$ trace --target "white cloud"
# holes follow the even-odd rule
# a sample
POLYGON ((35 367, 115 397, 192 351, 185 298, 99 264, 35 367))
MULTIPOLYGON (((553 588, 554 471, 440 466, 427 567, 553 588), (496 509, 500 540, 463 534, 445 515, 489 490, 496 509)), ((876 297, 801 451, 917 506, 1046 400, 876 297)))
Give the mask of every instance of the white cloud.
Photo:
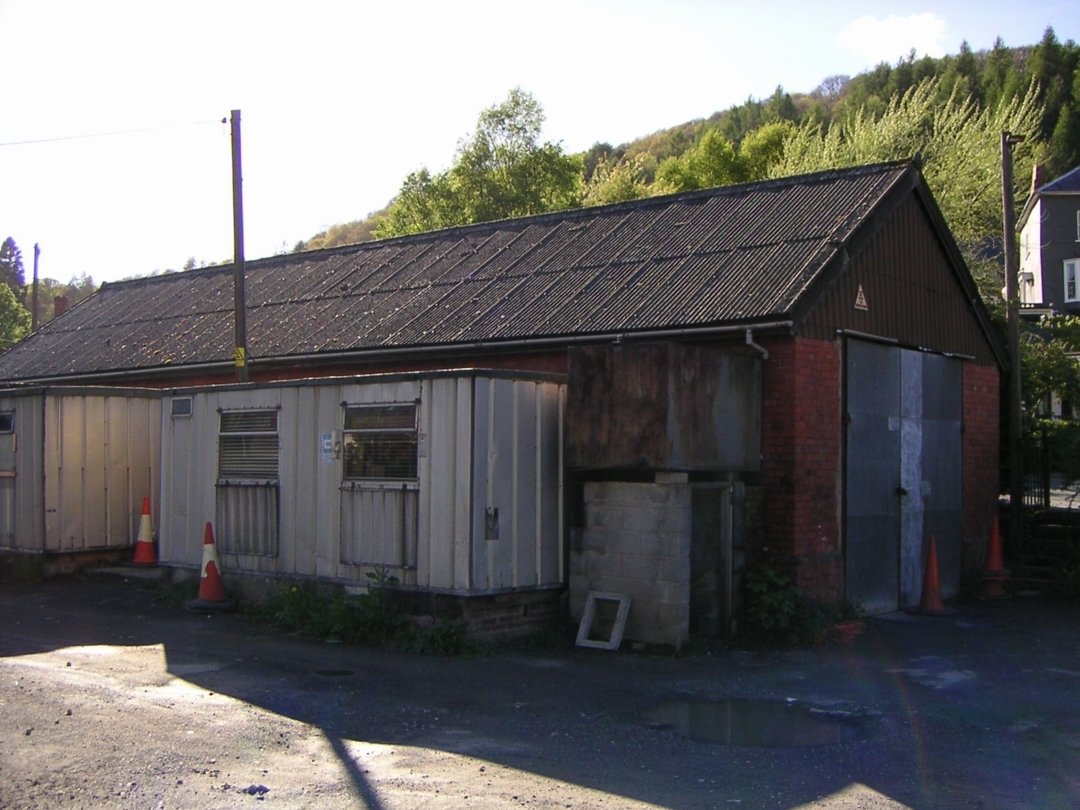
POLYGON ((840 32, 837 41, 839 45, 865 61, 862 67, 871 67, 882 62, 893 64, 914 50, 918 56, 941 57, 947 52, 944 43, 946 24, 942 18, 930 11, 903 17, 893 16, 878 18, 867 15, 854 20, 840 32))

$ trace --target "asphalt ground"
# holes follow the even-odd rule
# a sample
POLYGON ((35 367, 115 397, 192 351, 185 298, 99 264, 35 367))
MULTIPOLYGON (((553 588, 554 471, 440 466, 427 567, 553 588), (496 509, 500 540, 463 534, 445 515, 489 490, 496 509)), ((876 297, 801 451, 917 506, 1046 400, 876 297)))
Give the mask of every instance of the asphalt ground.
POLYGON ((159 598, 144 584, 119 578, 83 578, 0 586, 0 807, 245 807, 258 803, 289 807, 755 807, 1080 808, 1080 606, 1028 596, 960 604, 951 616, 926 617, 898 614, 870 619, 855 642, 778 650, 710 644, 676 656, 558 646, 514 648, 469 657, 443 658, 345 646, 288 636, 239 615, 196 615, 159 598))

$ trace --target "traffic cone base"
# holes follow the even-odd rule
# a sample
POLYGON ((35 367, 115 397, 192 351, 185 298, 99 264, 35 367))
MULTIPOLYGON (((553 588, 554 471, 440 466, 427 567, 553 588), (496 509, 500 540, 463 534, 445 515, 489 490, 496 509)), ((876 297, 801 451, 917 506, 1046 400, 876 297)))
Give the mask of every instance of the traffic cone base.
POLYGON ((956 610, 945 607, 941 594, 940 580, 936 548, 936 537, 931 534, 924 572, 921 602, 917 607, 909 608, 907 612, 919 615, 940 616, 953 614, 956 610))
POLYGON ((236 602, 227 596, 221 580, 217 562, 216 547, 211 523, 207 522, 205 527, 202 560, 202 571, 198 596, 195 600, 189 601, 186 605, 187 609, 200 612, 210 611, 215 612, 226 612, 235 610, 236 602))
POLYGON ((140 566, 154 566, 158 563, 153 536, 153 531, 150 512, 150 500, 148 496, 143 498, 139 532, 138 534, 133 557, 130 563, 140 566))

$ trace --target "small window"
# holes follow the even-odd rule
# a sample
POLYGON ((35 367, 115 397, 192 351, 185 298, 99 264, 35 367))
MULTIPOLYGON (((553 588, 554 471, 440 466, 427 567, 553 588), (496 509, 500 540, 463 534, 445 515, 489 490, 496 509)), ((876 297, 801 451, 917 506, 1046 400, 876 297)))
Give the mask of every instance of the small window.
POLYGON ((382 480, 417 480, 418 450, 416 416, 417 409, 414 403, 404 404, 364 405, 346 406, 345 413, 343 450, 344 460, 344 478, 349 479, 382 480))
POLYGON ((192 414, 192 397, 179 397, 171 399, 171 417, 190 417, 192 414))
POLYGON ((1078 282, 1080 282, 1080 259, 1075 259, 1064 262, 1064 290, 1065 294, 1064 299, 1067 302, 1074 302, 1080 300, 1080 291, 1078 291, 1078 282))
POLYGON ((258 480, 278 479, 278 410, 221 411, 219 437, 219 478, 258 480))
POLYGON ((0 434, 14 434, 14 412, 0 412, 0 434))

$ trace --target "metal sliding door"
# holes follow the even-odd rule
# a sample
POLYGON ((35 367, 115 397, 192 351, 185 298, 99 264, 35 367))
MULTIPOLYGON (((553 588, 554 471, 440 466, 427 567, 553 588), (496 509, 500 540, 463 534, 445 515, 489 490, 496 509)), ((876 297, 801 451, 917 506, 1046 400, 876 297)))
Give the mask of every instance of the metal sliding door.
POLYGON ((868 613, 880 613, 915 604, 920 600, 927 540, 935 535, 944 595, 953 595, 959 586, 961 546, 961 364, 956 359, 862 341, 846 341, 846 406, 845 557, 847 598, 862 605, 868 613))

